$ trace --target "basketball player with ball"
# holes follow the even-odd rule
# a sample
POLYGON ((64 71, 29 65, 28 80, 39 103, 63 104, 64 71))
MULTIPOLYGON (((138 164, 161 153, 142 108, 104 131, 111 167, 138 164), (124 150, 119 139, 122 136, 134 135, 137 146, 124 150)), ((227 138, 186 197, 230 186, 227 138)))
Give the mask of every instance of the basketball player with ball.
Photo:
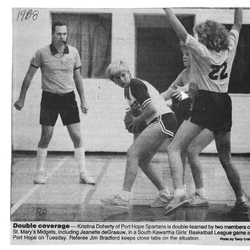
POLYGON ((175 115, 172 111, 166 104, 163 97, 159 93, 151 84, 143 80, 131 77, 130 71, 128 65, 123 61, 119 60, 114 62, 109 65, 106 71, 107 77, 118 86, 124 89, 124 96, 131 109, 125 116, 125 124, 128 131, 134 133, 141 132, 127 151, 127 157, 126 168, 123 187, 119 194, 116 194, 111 197, 102 199, 101 202, 106 205, 114 207, 129 209, 132 188, 138 172, 138 165, 155 186, 159 192, 159 196, 149 205, 152 207, 164 207, 169 204, 172 197, 167 187, 162 178, 162 174, 159 174, 153 167, 150 162, 157 151, 164 141, 172 139, 177 127, 177 121, 175 115), (143 130, 143 122, 147 123, 146 126, 143 130))

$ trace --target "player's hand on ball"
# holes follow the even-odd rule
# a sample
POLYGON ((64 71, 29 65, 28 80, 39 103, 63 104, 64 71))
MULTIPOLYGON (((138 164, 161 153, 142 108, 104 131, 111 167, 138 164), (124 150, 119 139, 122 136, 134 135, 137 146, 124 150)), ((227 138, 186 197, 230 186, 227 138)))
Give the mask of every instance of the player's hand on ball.
POLYGON ((132 133, 136 133, 140 132, 139 129, 139 124, 136 119, 136 117, 135 117, 131 115, 130 115, 132 119, 131 123, 128 125, 128 130, 132 131, 132 133))
POLYGON ((144 122, 140 122, 139 125, 136 121, 136 117, 140 115, 136 110, 135 110, 132 109, 125 113, 124 121, 125 127, 129 133, 138 133, 142 132, 145 128, 146 127, 146 123, 144 122))

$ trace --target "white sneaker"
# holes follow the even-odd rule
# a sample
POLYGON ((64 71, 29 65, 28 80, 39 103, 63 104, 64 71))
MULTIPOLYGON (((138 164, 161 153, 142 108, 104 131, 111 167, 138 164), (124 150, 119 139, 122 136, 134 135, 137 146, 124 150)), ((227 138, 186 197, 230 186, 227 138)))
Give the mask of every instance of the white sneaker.
POLYGON ((189 204, 187 204, 187 206, 192 207, 207 207, 209 206, 209 202, 207 197, 203 195, 199 195, 195 193, 196 194, 191 195, 189 198, 189 204))
POLYGON ((169 204, 166 208, 164 213, 162 214, 166 216, 171 214, 175 212, 175 211, 189 203, 189 200, 186 194, 182 194, 184 195, 173 197, 173 198, 169 204))
POLYGON ((125 209, 129 209, 129 200, 125 200, 118 194, 119 195, 114 195, 109 198, 103 199, 101 199, 101 202, 105 205, 112 207, 122 208, 125 209))
POLYGON ((153 208, 157 208, 166 207, 170 202, 172 198, 172 196, 168 196, 160 195, 150 204, 148 205, 153 208))
POLYGON ((87 171, 80 173, 80 183, 85 184, 95 185, 95 180, 90 175, 87 171))
POLYGON ((36 172, 36 173, 34 177, 34 184, 45 184, 46 180, 46 175, 45 171, 40 171, 36 172))

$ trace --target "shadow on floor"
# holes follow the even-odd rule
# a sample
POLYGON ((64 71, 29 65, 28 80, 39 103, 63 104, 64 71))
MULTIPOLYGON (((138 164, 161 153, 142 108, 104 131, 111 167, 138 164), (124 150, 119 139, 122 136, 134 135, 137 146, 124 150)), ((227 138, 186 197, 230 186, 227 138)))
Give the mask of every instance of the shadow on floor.
POLYGON ((53 221, 76 222, 139 222, 143 221, 147 222, 164 221, 175 221, 198 222, 214 222, 227 221, 227 222, 240 221, 245 222, 250 221, 249 215, 230 214, 230 207, 222 204, 213 204, 205 208, 181 208, 173 214, 169 216, 163 216, 164 208, 151 208, 145 205, 133 205, 129 210, 125 210, 116 208, 111 208, 104 205, 88 205, 84 208, 83 205, 62 205, 58 204, 54 205, 40 204, 39 205, 33 204, 23 204, 11 217, 11 221, 53 221))

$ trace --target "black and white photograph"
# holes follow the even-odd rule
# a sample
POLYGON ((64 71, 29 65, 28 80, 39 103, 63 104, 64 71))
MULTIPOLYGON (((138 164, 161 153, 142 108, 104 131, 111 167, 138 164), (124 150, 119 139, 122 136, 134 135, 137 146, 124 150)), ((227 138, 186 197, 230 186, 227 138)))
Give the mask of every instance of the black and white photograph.
POLYGON ((250 246, 250 184, 250 7, 244 6, 196 7, 172 6, 168 4, 157 7, 99 7, 94 8, 74 7, 12 7, 11 125, 11 164, 9 173, 10 183, 10 245, 105 244, 173 244, 235 246, 250 246))

